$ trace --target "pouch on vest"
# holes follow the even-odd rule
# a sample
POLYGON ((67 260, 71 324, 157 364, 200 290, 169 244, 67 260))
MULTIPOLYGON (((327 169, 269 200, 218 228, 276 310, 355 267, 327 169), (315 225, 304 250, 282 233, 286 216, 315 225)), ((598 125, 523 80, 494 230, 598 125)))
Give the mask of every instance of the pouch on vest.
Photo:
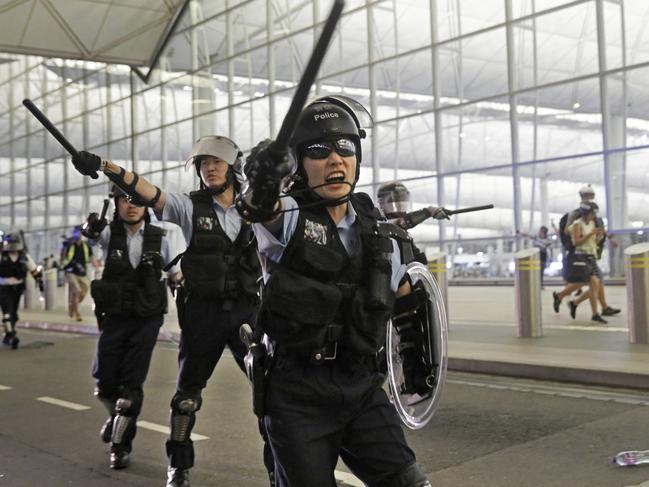
POLYGON ((157 315, 167 312, 167 295, 166 284, 164 280, 159 280, 145 286, 138 286, 134 288, 134 298, 133 313, 135 316, 144 318, 157 315))
MULTIPOLYGON (((391 314, 391 309, 386 309, 382 308, 378 309, 373 308, 369 305, 363 289, 359 288, 355 294, 345 314, 345 320, 346 324, 345 328, 346 340, 350 347, 362 355, 373 355, 384 343, 387 323, 391 314)), ((389 302, 393 302, 392 298, 389 302)))
POLYGON ((112 315, 118 315, 122 313, 123 309, 123 302, 122 298, 123 284, 119 282, 111 282, 100 279, 91 281, 90 289, 91 295, 95 303, 95 307, 99 313, 104 313, 112 315))
POLYGON ((304 275, 311 276, 321 281, 330 281, 336 279, 342 270, 343 264, 343 257, 335 251, 317 244, 305 242, 294 247, 294 252, 293 257, 299 264, 301 271, 304 275))
POLYGON ((200 296, 208 297, 212 296, 217 297, 222 296, 225 289, 225 279, 227 270, 227 266, 224 261, 223 256, 214 254, 186 254, 181 261, 181 269, 184 276, 191 276, 191 279, 186 279, 185 286, 188 292, 200 296))

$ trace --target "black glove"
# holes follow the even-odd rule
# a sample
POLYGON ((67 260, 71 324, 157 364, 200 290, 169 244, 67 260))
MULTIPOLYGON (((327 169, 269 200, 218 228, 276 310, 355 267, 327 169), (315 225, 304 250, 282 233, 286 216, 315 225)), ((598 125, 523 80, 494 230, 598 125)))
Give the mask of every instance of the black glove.
POLYGON ((271 212, 274 208, 279 196, 282 179, 288 174, 289 168, 288 155, 286 151, 276 151, 273 147, 273 142, 269 139, 265 139, 255 146, 246 160, 244 172, 248 179, 252 193, 251 203, 255 207, 265 211, 271 212))
POLYGON ((90 239, 94 240, 98 239, 101 233, 107 225, 107 221, 105 218, 101 219, 99 218, 99 214, 94 212, 89 214, 87 219, 82 226, 81 231, 82 235, 90 239))
POLYGON ((84 151, 80 151, 72 158, 72 162, 77 171, 84 175, 89 176, 95 180, 99 177, 97 173, 100 167, 101 161, 100 157, 92 153, 84 151))
POLYGON ((433 207, 431 206, 427 208, 427 210, 432 217, 437 220, 440 220, 444 219, 449 220, 451 215, 447 212, 450 211, 442 207, 433 207))

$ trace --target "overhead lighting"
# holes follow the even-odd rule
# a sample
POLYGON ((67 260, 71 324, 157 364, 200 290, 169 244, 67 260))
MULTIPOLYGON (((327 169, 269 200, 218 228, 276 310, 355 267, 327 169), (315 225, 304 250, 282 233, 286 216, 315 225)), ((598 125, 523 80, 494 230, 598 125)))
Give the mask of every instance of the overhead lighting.
POLYGON ((573 105, 573 109, 577 109, 581 107, 581 104, 579 102, 575 102, 573 105))
POLYGON ((641 228, 644 226, 644 222, 642 221, 632 221, 631 224, 632 227, 635 228, 641 228))
POLYGON ((183 88, 183 90, 187 91, 191 91, 192 89, 192 87, 188 85, 184 85, 183 88))
POLYGON ((465 138, 466 134, 464 132, 460 132, 459 134, 459 138, 465 138))

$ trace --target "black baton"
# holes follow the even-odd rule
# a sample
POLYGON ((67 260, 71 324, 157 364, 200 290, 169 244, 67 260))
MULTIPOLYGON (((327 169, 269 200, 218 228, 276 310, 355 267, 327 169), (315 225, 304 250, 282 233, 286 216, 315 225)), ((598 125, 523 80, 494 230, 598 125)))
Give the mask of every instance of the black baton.
POLYGON ((50 132, 65 149, 68 153, 74 157, 77 156, 77 151, 74 147, 65 137, 40 110, 30 99, 24 99, 22 103, 40 122, 44 126, 46 130, 50 132))
POLYGON ((103 201, 103 205, 101 213, 99 219, 100 221, 104 219, 106 215, 109 206, 110 200, 107 198, 106 197, 103 201))
POLYGON ((335 0, 333 6, 325 23, 322 31, 300 80, 290 106, 278 133, 269 150, 272 153, 281 153, 285 152, 298 120, 299 115, 309 95, 310 90, 327 51, 329 43, 334 34, 336 25, 340 17, 345 3, 344 0, 335 0))
POLYGON ((477 206, 454 210, 445 210, 448 215, 453 215, 463 213, 478 211, 490 209, 494 208, 494 204, 489 204, 487 205, 477 206))

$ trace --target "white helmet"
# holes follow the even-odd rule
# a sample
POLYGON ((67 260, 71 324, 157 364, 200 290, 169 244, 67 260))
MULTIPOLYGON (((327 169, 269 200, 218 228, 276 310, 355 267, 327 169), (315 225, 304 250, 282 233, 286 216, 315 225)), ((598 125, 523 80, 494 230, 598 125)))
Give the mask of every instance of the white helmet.
POLYGON ((190 154, 185 162, 186 169, 193 163, 200 179, 200 168, 199 164, 201 156, 210 156, 218 158, 224 161, 231 167, 236 178, 240 185, 243 181, 242 166, 242 159, 243 153, 235 143, 229 138, 222 136, 211 135, 202 137, 197 140, 192 147, 190 154))
POLYGON ((583 186, 579 191, 579 194, 582 200, 584 197, 589 196, 591 200, 595 198, 595 192, 591 185, 589 183, 587 186, 583 186))

